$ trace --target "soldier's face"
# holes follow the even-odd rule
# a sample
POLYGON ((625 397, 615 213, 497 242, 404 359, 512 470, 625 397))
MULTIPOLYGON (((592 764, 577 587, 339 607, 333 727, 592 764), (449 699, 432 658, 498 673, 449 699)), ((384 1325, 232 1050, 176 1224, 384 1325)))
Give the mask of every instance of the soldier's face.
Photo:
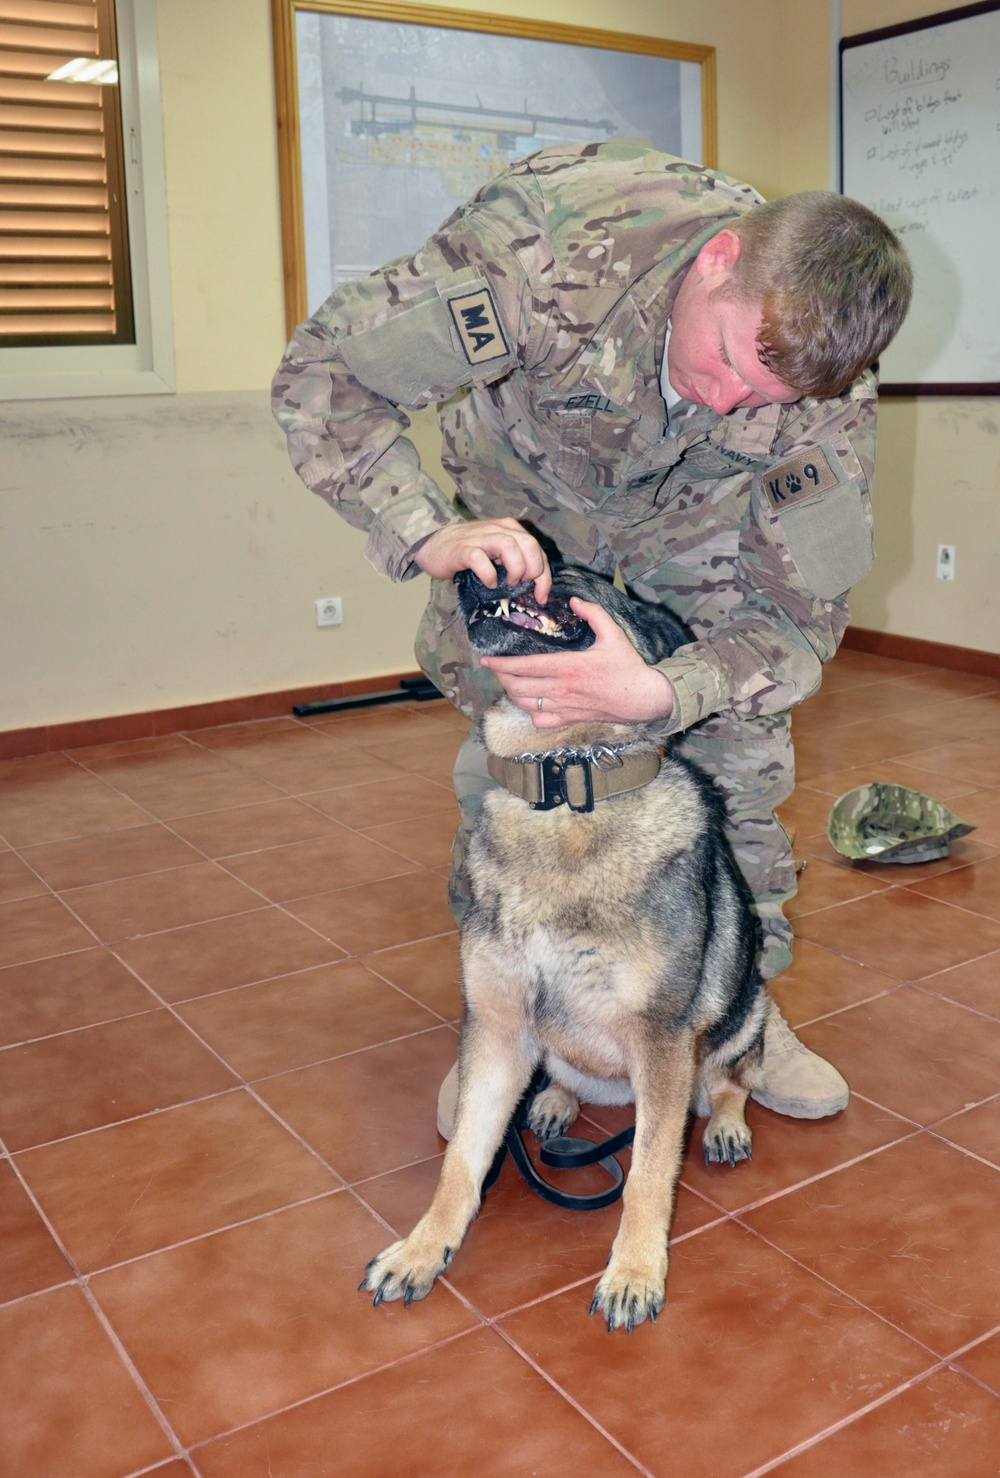
POLYGON ((668 347, 668 374, 671 385, 685 398, 724 414, 736 409, 797 401, 802 396, 778 379, 760 360, 756 343, 762 316, 760 308, 720 294, 716 291, 731 278, 740 244, 732 232, 724 231, 705 244, 680 286, 671 316, 671 332, 668 347))

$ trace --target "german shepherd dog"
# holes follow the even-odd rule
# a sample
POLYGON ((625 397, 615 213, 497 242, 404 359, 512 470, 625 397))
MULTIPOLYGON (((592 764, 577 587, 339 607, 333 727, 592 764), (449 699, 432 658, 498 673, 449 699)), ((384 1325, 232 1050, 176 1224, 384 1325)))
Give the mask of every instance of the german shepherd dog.
MULTIPOLYGON (((742 882, 723 838, 720 801, 708 781, 680 758, 665 754, 657 722, 596 722, 540 731, 511 700, 500 698, 479 724, 493 774, 510 782, 488 793, 468 850, 473 899, 462 929, 463 1023, 456 1122, 432 1205, 411 1234, 370 1261, 360 1288, 382 1301, 422 1299, 453 1259, 480 1204, 480 1190, 513 1113, 540 1063, 551 1081, 531 1102, 528 1121, 540 1139, 559 1134, 576 1118, 580 1101, 637 1104, 634 1150, 619 1229, 590 1309, 601 1311, 609 1330, 655 1318, 664 1303, 669 1228, 692 1100, 711 1114, 702 1139, 706 1160, 734 1164, 750 1156, 751 1136, 744 1117, 747 1095, 759 1083, 766 991, 754 964, 755 932, 742 882)), ((568 605, 574 595, 600 604, 624 629, 645 661, 655 664, 691 638, 665 609, 631 600, 598 575, 556 565, 551 599, 539 608, 529 582, 510 587, 501 567, 497 589, 488 588, 469 570, 455 577, 471 645, 482 654, 509 655, 581 650, 594 642, 593 630, 568 605)))

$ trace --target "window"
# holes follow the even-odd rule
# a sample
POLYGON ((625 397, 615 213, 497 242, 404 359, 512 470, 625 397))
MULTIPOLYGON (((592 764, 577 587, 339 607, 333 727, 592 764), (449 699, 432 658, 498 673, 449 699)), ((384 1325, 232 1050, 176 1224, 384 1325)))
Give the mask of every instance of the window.
POLYGON ((156 68, 155 0, 0 0, 0 398, 169 391, 172 386, 164 192, 156 68))

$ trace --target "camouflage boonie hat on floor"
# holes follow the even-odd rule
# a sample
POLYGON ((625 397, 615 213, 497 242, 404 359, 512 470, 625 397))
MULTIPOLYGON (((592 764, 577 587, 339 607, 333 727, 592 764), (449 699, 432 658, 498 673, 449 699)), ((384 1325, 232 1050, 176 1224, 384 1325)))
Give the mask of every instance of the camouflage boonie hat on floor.
POLYGON ((885 783, 873 783, 853 790, 838 798, 829 813, 827 834, 832 846, 842 855, 853 860, 901 863, 922 863, 947 856, 952 841, 973 831, 975 827, 964 822, 940 801, 904 786, 885 783))

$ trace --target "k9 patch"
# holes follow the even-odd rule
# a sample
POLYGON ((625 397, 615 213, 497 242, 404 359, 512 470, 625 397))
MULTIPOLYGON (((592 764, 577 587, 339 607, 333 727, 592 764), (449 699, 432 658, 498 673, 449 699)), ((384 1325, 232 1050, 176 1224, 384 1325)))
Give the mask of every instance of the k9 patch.
POLYGON ((824 452, 818 447, 811 451, 799 454, 776 465, 762 474, 763 485, 772 508, 779 513, 782 509, 836 486, 842 479, 835 474, 824 452))
POLYGON ((470 365, 478 365, 508 355, 509 349, 489 287, 482 285, 467 293, 448 298, 448 306, 466 358, 470 365))

